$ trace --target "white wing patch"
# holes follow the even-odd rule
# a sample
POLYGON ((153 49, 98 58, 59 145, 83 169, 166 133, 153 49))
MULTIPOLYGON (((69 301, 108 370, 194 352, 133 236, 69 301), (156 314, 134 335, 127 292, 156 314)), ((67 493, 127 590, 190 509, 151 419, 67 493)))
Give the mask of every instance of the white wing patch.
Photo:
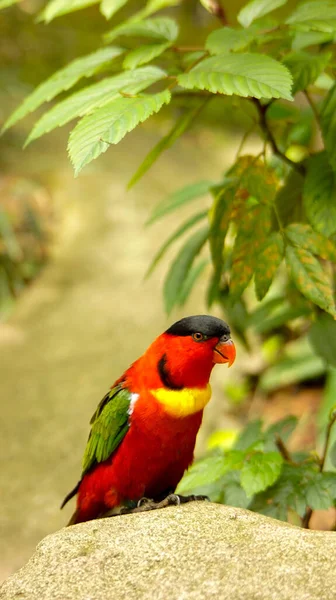
POLYGON ((134 410, 135 403, 136 403, 139 397, 139 394, 135 393, 132 393, 131 396, 131 400, 130 405, 128 410, 128 414, 131 416, 134 410))

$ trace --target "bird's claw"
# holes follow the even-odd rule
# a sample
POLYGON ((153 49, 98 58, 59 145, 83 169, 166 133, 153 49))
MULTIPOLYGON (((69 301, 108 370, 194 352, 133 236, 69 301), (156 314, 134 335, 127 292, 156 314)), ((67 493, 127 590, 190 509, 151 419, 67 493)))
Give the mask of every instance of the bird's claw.
POLYGON ((202 495, 192 495, 184 496, 177 494, 171 493, 165 497, 162 501, 156 502, 154 500, 144 497, 139 500, 135 508, 121 507, 116 513, 113 509, 104 514, 104 517, 108 517, 112 516, 130 514, 145 512, 152 510, 160 509, 165 508, 169 506, 179 506, 183 504, 195 501, 210 501, 209 497, 202 495))

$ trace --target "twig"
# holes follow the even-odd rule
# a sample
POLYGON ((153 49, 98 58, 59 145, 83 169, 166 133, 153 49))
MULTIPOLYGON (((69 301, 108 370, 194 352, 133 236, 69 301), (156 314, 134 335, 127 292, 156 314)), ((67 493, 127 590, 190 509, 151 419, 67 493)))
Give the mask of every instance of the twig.
MULTIPOLYGON (((333 426, 336 421, 336 410, 334 410, 330 416, 327 428, 326 435, 325 443, 319 467, 319 471, 322 473, 324 469, 328 451, 330 441, 331 431, 333 426)), ((309 525, 313 510, 308 506, 302 520, 302 524, 303 528, 309 529, 309 525)))
POLYGON ((266 116, 266 112, 269 106, 270 105, 262 105, 259 100, 255 98, 250 98, 251 102, 255 105, 258 111, 259 115, 259 124, 261 128, 266 135, 272 149, 273 153, 277 156, 290 167, 296 170, 303 175, 305 174, 305 169, 302 164, 296 163, 288 158, 285 154, 281 152, 277 145, 276 141, 272 132, 269 127, 266 116))
POLYGON ((275 435, 275 442, 278 449, 281 455, 284 459, 287 462, 292 465, 296 465, 298 463, 295 463, 292 459, 290 454, 285 444, 279 435, 275 435))
POLYGON ((311 108, 318 126, 320 129, 321 131, 321 125, 320 116, 315 104, 314 103, 307 90, 304 90, 304 94, 311 108))

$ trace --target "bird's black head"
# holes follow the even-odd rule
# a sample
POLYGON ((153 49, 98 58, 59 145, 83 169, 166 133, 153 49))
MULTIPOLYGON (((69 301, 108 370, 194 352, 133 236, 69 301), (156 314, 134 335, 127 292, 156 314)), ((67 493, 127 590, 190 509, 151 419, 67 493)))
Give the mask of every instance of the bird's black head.
POLYGON ((230 329, 227 323, 216 317, 205 315, 198 315, 194 316, 186 317, 173 324, 165 333, 170 335, 179 336, 191 336, 198 333, 203 335, 205 339, 214 338, 230 338, 230 329))

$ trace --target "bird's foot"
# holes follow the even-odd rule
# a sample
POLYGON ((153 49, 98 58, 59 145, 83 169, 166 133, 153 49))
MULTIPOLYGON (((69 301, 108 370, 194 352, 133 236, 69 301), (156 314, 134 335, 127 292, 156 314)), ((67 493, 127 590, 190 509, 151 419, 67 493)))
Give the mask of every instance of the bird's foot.
POLYGON ((184 496, 172 493, 171 493, 162 500, 158 502, 148 498, 144 497, 137 502, 137 506, 133 508, 123 507, 116 509, 112 509, 104 514, 104 518, 114 516, 121 515, 138 513, 165 508, 169 506, 178 506, 189 502, 198 501, 211 501, 207 496, 199 495, 192 495, 184 496))

